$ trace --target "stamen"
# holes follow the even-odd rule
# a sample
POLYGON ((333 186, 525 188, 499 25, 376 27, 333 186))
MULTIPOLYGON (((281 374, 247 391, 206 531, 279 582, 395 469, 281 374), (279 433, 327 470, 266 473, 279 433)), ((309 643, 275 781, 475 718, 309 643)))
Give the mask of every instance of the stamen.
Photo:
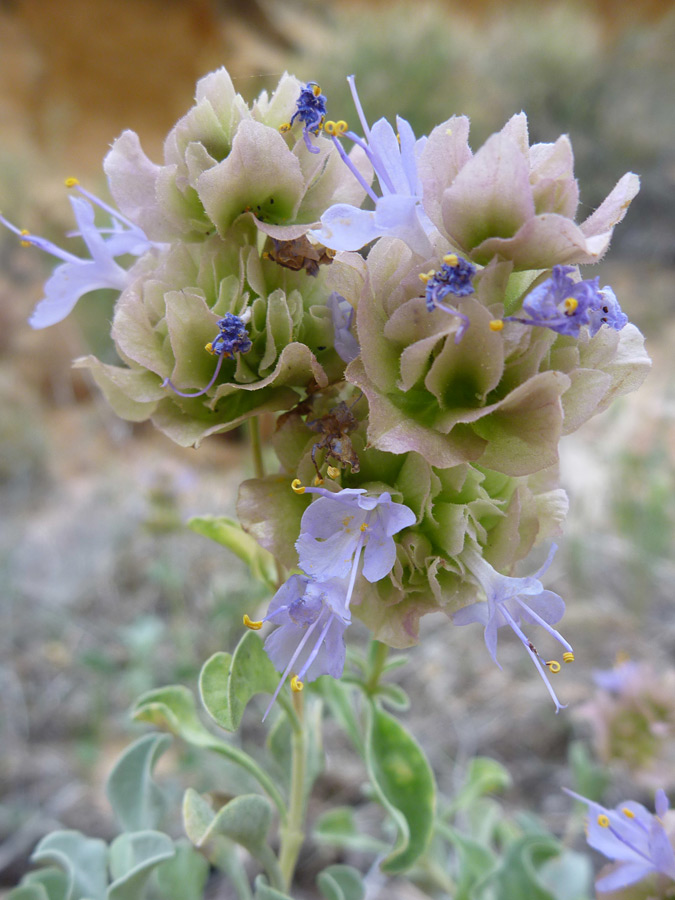
POLYGON ((244 614, 243 619, 243 624, 248 628, 252 630, 257 631, 262 628, 263 622, 259 621, 252 620, 247 614, 244 614))
POLYGON ((204 349, 209 353, 213 355, 215 355, 215 351, 213 350, 213 346, 211 342, 210 342, 206 344, 204 349))
POLYGON ((313 480, 313 485, 316 487, 321 485, 325 482, 324 481, 322 477, 318 475, 316 475, 313 480))
POLYGON ((574 662, 575 658, 574 653, 569 651, 567 651, 562 654, 563 662, 568 663, 574 662))
POLYGON ((458 255, 454 254, 448 254, 443 257, 443 262, 448 265, 452 267, 456 267, 459 262, 458 255))
POLYGON ((609 828, 610 824, 610 821, 607 815, 601 814, 597 816, 597 824, 604 828, 609 828))
POLYGON ((345 151, 340 142, 335 135, 331 135, 332 140, 337 149, 342 160, 350 170, 361 186, 375 204, 379 198, 377 196, 345 151))
POLYGON ((324 129, 327 134, 338 137, 344 135, 347 131, 349 126, 345 120, 337 120, 339 121, 329 120, 324 123, 324 129))
POLYGON ((489 326, 490 330, 497 332, 503 330, 504 324, 503 320, 498 319, 494 319, 490 321, 489 326))
POLYGON ((64 180, 64 185, 68 188, 79 186, 80 183, 78 179, 74 177, 69 177, 64 180))
POLYGON ((304 683, 301 681, 297 675, 294 675, 290 681, 290 685, 293 692, 298 693, 302 691, 304 687, 304 683))
POLYGON ((631 819, 635 818, 635 815, 633 811, 626 807, 622 807, 622 812, 627 818, 631 819))
POLYGON ((556 660, 549 660, 545 664, 553 674, 559 673, 561 669, 560 663, 556 660))
POLYGON ((425 284, 436 274, 434 269, 426 273, 420 273, 418 277, 425 284))
POLYGON ((286 122, 279 126, 279 131, 282 133, 287 133, 291 128, 291 124, 290 122, 286 122))
POLYGON ((339 477, 340 473, 340 469, 336 467, 332 466, 327 466, 327 473, 330 478, 335 479, 339 477))
POLYGON ((224 353, 219 356, 214 373, 208 384, 202 389, 196 392, 185 392, 178 389, 172 382, 170 378, 166 378, 162 383, 162 387, 170 387, 177 395, 188 398, 198 397, 204 395, 213 385, 217 378, 226 354, 224 353))
POLYGON ((305 486, 303 486, 300 479, 297 478, 292 481, 291 486, 293 491, 298 494, 304 494, 306 490, 305 486))
POLYGON ((360 529, 361 532, 365 532, 368 529, 369 525, 367 522, 365 522, 361 524, 360 529))
POLYGON ((578 307, 578 300, 573 297, 569 297, 564 300, 563 305, 565 309, 565 315, 571 315, 575 312, 578 307))
POLYGON ((316 83, 313 83, 312 87, 312 91, 315 97, 317 97, 321 94, 321 90, 320 86, 316 83))
MULTIPOLYGON (((20 242, 20 246, 24 247, 28 247, 33 246, 32 242, 23 240, 20 242)), ((20 231, 20 235, 25 236, 29 236, 30 232, 26 229, 21 229, 20 231)))

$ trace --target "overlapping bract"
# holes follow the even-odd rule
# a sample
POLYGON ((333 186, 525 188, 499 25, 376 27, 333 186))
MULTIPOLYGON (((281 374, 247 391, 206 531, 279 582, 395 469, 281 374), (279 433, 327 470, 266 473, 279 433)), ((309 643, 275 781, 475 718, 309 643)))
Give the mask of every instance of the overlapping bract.
POLYGON ((353 610, 380 639, 400 648, 417 641, 420 616, 440 609, 460 622, 481 621, 493 656, 498 627, 508 623, 527 647, 519 620, 535 623, 569 647, 552 627, 562 613, 562 601, 534 579, 514 579, 510 573, 532 548, 558 534, 567 509, 556 471, 559 439, 643 381, 649 365, 639 330, 627 322, 612 289, 582 276, 576 266, 600 260, 639 186, 637 176, 627 173, 597 210, 579 225, 575 220, 579 198, 569 139, 530 146, 525 114, 515 116, 474 154, 468 143, 469 120, 455 115, 419 139, 403 119, 369 125, 352 78, 350 83, 363 137, 341 122, 324 123, 326 101, 317 85, 284 75, 276 91, 247 106, 222 68, 198 82, 195 105, 167 136, 161 165, 148 160, 135 133, 123 132, 104 163, 118 211, 107 208, 125 226, 106 237, 85 208, 75 210, 95 262, 60 255, 74 284, 86 281, 92 264, 110 267, 113 276, 97 279, 120 290, 111 332, 123 365, 113 367, 90 356, 77 364, 88 367, 115 410, 130 421, 149 419, 176 442, 189 446, 265 411, 281 411, 274 440, 283 474, 244 482, 238 506, 242 525, 287 567, 302 567, 277 594, 266 618, 279 626, 268 639, 268 652, 286 675, 338 674, 343 664, 343 634, 353 610), (139 258, 128 272, 117 264, 119 241, 139 258), (318 472, 334 485, 291 492, 292 479, 309 486, 318 472), (539 599, 525 610, 521 594, 539 599), (345 138, 355 144, 349 157, 341 144, 345 138), (307 507, 313 489, 323 495, 307 507))

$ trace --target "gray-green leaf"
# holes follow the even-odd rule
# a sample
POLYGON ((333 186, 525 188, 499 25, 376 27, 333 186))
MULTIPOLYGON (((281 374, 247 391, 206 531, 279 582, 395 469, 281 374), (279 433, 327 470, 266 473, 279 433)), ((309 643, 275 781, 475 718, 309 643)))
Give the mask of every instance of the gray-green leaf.
POLYGON ((30 859, 37 864, 51 863, 64 870, 67 878, 66 900, 104 900, 107 888, 107 846, 102 840, 89 838, 76 831, 58 831, 50 834, 41 840, 30 859))
POLYGON ((362 900, 365 896, 365 890, 361 874, 358 870, 350 866, 337 864, 328 867, 319 874, 317 878, 318 887, 326 900, 362 900))
POLYGON ((165 797, 151 777, 157 761, 171 743, 171 738, 167 735, 148 734, 143 736, 127 748, 116 764, 109 777, 106 786, 106 792, 118 822, 124 831, 133 832, 156 828, 160 821, 165 809, 165 797))
POLYGON ((270 552, 259 545, 253 537, 245 532, 237 520, 223 516, 197 516, 190 519, 187 524, 192 530, 209 538, 228 548, 248 566, 252 576, 271 590, 275 590, 277 573, 274 558, 270 552))
POLYGON ((122 834, 111 844, 109 854, 109 865, 113 882, 106 893, 106 900, 142 900, 146 884, 154 868, 174 856, 175 851, 172 840, 165 834, 155 831, 146 830, 130 834, 122 834))

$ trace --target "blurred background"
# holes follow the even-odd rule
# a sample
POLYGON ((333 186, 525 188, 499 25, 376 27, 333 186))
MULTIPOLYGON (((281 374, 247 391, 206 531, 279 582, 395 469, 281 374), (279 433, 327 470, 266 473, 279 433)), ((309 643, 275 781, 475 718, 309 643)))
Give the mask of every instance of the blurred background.
MULTIPOLYGON (((344 76, 354 73, 368 118, 404 116, 420 135, 455 112, 470 115, 474 150, 514 112, 527 111, 532 141, 549 141, 566 131, 573 142, 585 218, 626 170, 639 172, 643 186, 599 271, 602 284, 611 284, 632 321, 646 333, 655 368, 645 386, 563 443, 562 475, 573 510, 550 585, 568 600, 565 634, 577 648, 577 664, 558 688, 572 710, 557 717, 522 648, 503 646, 504 673, 492 666, 479 631, 469 634, 436 621, 423 628, 424 653, 413 650, 400 678, 415 700, 406 722, 423 742, 448 791, 457 766, 474 752, 504 761, 516 779, 512 803, 526 803, 561 829, 570 806, 557 788, 570 782, 568 754, 581 745, 610 767, 617 795, 648 799, 654 781, 674 788, 675 694, 657 695, 659 679, 673 676, 675 641, 675 367, 671 348, 675 339, 675 53, 675 4, 666 0, 586 0, 582 3, 473 1, 471 14, 457 1, 323 0, 0 0, 0 209, 10 221, 60 243, 72 223, 63 178, 76 175, 90 190, 106 195, 100 161, 123 128, 136 129, 150 157, 161 159, 163 136, 190 105, 197 77, 224 63, 247 100, 274 86, 284 70, 321 83, 332 118, 354 118, 344 76), (591 670, 610 667, 621 651, 649 664, 637 701, 611 713, 598 707, 591 670), (602 741, 616 725, 620 741, 602 741)), ((150 428, 117 421, 83 373, 71 370, 70 359, 88 351, 115 358, 102 322, 112 309, 112 297, 87 298, 68 321, 36 333, 25 324, 52 262, 5 231, 0 232, 0 732, 0 887, 15 884, 36 841, 51 828, 69 827, 110 838, 113 827, 101 787, 116 755, 135 732, 126 709, 140 691, 179 680, 193 687, 201 664, 210 653, 235 646, 243 613, 262 597, 237 561, 182 525, 192 513, 233 514, 237 485, 249 472, 245 447, 237 433, 209 440, 198 452, 176 448, 150 428)), ((332 769, 323 789, 344 801, 359 802, 362 773, 353 762, 332 769)), ((197 788, 209 778, 203 762, 186 755, 172 759, 178 799, 181 770, 197 788)))

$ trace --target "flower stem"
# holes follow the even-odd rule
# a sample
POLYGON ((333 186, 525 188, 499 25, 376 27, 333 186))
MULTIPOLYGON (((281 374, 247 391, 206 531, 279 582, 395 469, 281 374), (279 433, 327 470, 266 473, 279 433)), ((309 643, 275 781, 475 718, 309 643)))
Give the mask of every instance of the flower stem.
POLYGON ((371 696, 376 692, 389 652, 389 646, 378 641, 374 641, 371 650, 372 667, 366 685, 367 692, 371 696))
MULTIPOLYGON (((307 748, 307 741, 305 729, 293 730, 292 739, 292 763, 290 797, 287 823, 280 830, 281 844, 279 858, 281 871, 285 882, 286 890, 290 889, 298 857, 304 838, 305 796, 305 772, 307 748)), ((297 692, 292 695, 295 712, 300 723, 304 722, 303 692, 297 692)))
POLYGON ((253 465, 256 478, 263 478, 265 474, 263 461, 259 421, 257 417, 253 417, 249 419, 249 429, 250 443, 253 461, 253 465))

